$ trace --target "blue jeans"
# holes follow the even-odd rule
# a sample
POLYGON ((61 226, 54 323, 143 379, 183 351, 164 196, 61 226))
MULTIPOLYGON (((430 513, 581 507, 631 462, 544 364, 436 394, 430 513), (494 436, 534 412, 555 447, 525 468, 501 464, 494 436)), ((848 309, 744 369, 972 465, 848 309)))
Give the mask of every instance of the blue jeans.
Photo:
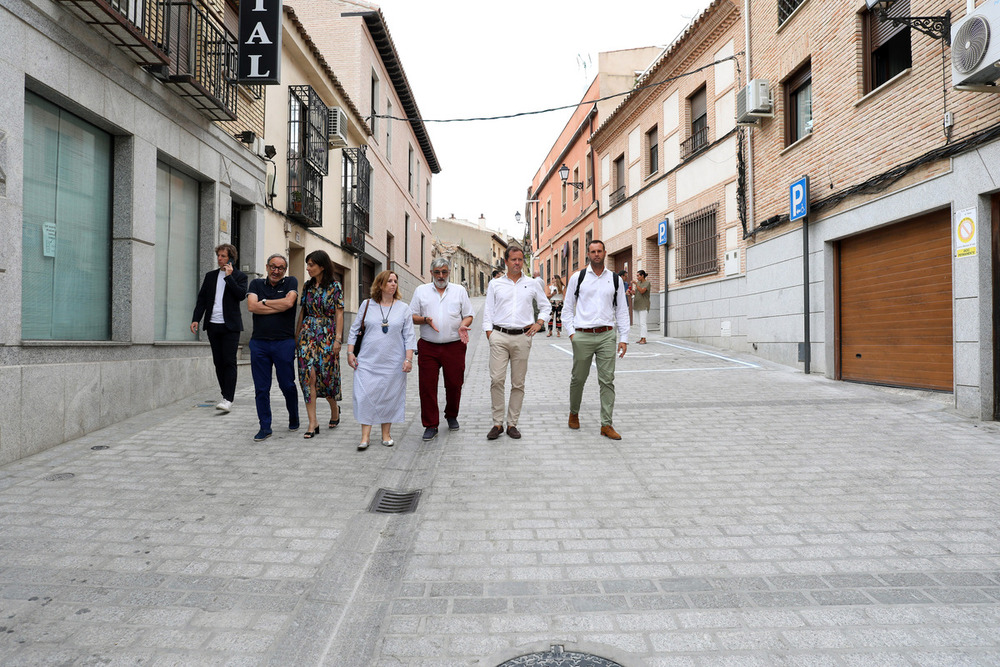
POLYGON ((290 424, 297 424, 299 420, 298 411, 298 395, 295 383, 294 362, 296 343, 294 338, 279 340, 263 340, 251 339, 249 343, 252 375, 255 387, 256 406, 261 429, 270 432, 272 417, 270 402, 270 394, 273 366, 279 387, 285 398, 290 424))

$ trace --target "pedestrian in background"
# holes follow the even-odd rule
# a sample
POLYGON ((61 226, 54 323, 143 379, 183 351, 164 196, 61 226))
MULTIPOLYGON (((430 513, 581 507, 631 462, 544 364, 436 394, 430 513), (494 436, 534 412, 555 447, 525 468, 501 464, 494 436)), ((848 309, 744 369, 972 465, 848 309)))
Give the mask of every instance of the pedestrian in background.
POLYGON ((560 275, 555 274, 549 287, 549 299, 551 307, 551 312, 548 324, 548 337, 552 336, 554 324, 557 336, 561 338, 562 324, 561 314, 564 300, 565 288, 560 275))
POLYGON ((563 312, 563 322, 573 346, 573 361, 571 374, 569 428, 580 429, 579 414, 584 386, 590 371, 591 362, 596 360, 600 399, 601 435, 617 441, 622 438, 613 427, 613 412, 615 399, 616 327, 618 358, 626 354, 629 331, 629 315, 624 281, 605 268, 605 247, 602 241, 593 239, 588 246, 589 265, 569 278, 563 312))
POLYGON ((300 382, 308 416, 308 428, 303 438, 312 438, 320 434, 316 404, 318 398, 326 398, 331 411, 328 428, 335 428, 341 422, 338 401, 342 400, 339 355, 343 338, 344 312, 343 288, 340 282, 334 279, 332 261, 324 250, 316 250, 306 256, 306 270, 310 278, 303 287, 296 327, 297 348, 296 353, 300 382))
POLYGON ((487 436, 487 440, 495 440, 504 432, 505 384, 508 365, 510 369, 511 387, 506 415, 508 436, 514 439, 521 438, 517 425, 523 401, 528 358, 533 335, 543 328, 551 308, 542 285, 522 273, 524 254, 520 247, 511 244, 505 251, 507 274, 491 281, 487 289, 483 327, 490 345, 490 359, 491 401, 493 426, 487 436), (539 307, 539 315, 532 320, 533 307, 539 307))
MULTIPOLYGON (((539 285, 542 288, 543 294, 547 294, 547 286, 544 280, 541 276, 540 268, 536 266, 533 271, 532 277, 539 285)), ((540 310, 538 302, 533 302, 533 316, 537 321, 540 310)), ((543 329, 544 327, 544 319, 543 321, 543 329)))
POLYGON ((295 336, 297 292, 298 286, 296 277, 286 275, 288 264, 285 256, 275 253, 266 260, 267 278, 257 278, 250 282, 248 290, 248 309, 253 316, 253 331, 249 345, 251 356, 251 369, 255 387, 256 405, 260 428, 253 440, 260 441, 272 436, 272 415, 270 403, 270 392, 273 368, 279 388, 284 396, 289 418, 289 431, 296 431, 299 427, 298 396, 296 388, 294 363, 296 344, 295 336))
POLYGON ((354 370, 352 402, 355 420, 363 427, 357 450, 368 449, 373 424, 381 424, 382 445, 392 448, 391 425, 405 420, 406 374, 412 370, 412 359, 415 343, 412 313, 408 305, 402 301, 397 274, 389 270, 378 273, 371 287, 370 298, 363 303, 349 333, 347 362, 354 370), (355 356, 355 345, 363 321, 364 325, 363 342, 359 354, 355 356))
POLYGON ((638 280, 634 284, 634 293, 632 306, 634 315, 639 327, 640 338, 637 344, 646 344, 648 316, 650 307, 650 295, 649 293, 651 285, 648 279, 648 275, 643 269, 637 271, 638 280))
POLYGON ((449 282, 450 262, 441 256, 431 262, 432 282, 416 287, 411 304, 414 325, 420 325, 420 336, 417 342, 419 391, 422 423, 425 428, 422 439, 428 442, 438 434, 440 418, 438 399, 438 377, 443 373, 446 399, 444 415, 450 430, 460 429, 458 418, 464 376, 469 327, 473 321, 474 311, 466 287, 449 282))
POLYGON ((239 303, 247 298, 248 276, 234 267, 239 253, 232 244, 221 244, 215 248, 218 269, 207 272, 197 297, 190 327, 192 334, 198 334, 199 321, 204 317, 204 328, 209 341, 222 399, 215 407, 224 413, 228 413, 232 407, 238 376, 237 355, 243 324, 239 303))

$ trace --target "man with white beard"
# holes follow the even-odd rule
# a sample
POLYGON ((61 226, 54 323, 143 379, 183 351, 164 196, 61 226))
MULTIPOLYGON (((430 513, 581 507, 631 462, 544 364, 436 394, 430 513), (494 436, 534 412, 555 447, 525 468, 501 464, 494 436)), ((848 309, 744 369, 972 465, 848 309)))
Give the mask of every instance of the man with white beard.
POLYGON ((473 320, 474 312, 466 287, 449 282, 450 262, 441 256, 431 262, 432 282, 416 287, 410 305, 413 315, 413 323, 420 326, 420 337, 417 344, 419 391, 422 423, 425 428, 423 440, 428 441, 437 436, 440 418, 438 402, 438 383, 439 371, 443 372, 446 398, 445 417, 450 430, 459 430, 458 414, 464 377, 466 351, 469 338, 469 327, 473 320))

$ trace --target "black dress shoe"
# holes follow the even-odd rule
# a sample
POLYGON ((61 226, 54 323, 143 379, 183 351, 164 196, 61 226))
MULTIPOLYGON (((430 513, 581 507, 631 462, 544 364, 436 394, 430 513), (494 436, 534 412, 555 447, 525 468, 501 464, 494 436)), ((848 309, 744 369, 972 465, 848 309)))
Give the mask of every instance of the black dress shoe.
POLYGON ((508 426, 506 432, 509 437, 513 439, 521 439, 521 434, 516 426, 508 426))

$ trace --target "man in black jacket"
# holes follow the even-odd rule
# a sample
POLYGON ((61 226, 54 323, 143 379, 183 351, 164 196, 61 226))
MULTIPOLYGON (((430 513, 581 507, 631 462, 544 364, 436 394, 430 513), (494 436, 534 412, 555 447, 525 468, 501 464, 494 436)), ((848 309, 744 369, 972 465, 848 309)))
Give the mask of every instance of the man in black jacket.
POLYGON ((222 244, 215 248, 219 269, 207 272, 197 298, 190 329, 193 333, 198 334, 199 321, 204 315, 204 327, 210 343, 216 372, 223 399, 216 405, 216 409, 228 414, 233 401, 237 382, 237 354, 240 336, 243 326, 239 303, 247 297, 248 277, 236 268, 237 250, 232 244, 222 244))

